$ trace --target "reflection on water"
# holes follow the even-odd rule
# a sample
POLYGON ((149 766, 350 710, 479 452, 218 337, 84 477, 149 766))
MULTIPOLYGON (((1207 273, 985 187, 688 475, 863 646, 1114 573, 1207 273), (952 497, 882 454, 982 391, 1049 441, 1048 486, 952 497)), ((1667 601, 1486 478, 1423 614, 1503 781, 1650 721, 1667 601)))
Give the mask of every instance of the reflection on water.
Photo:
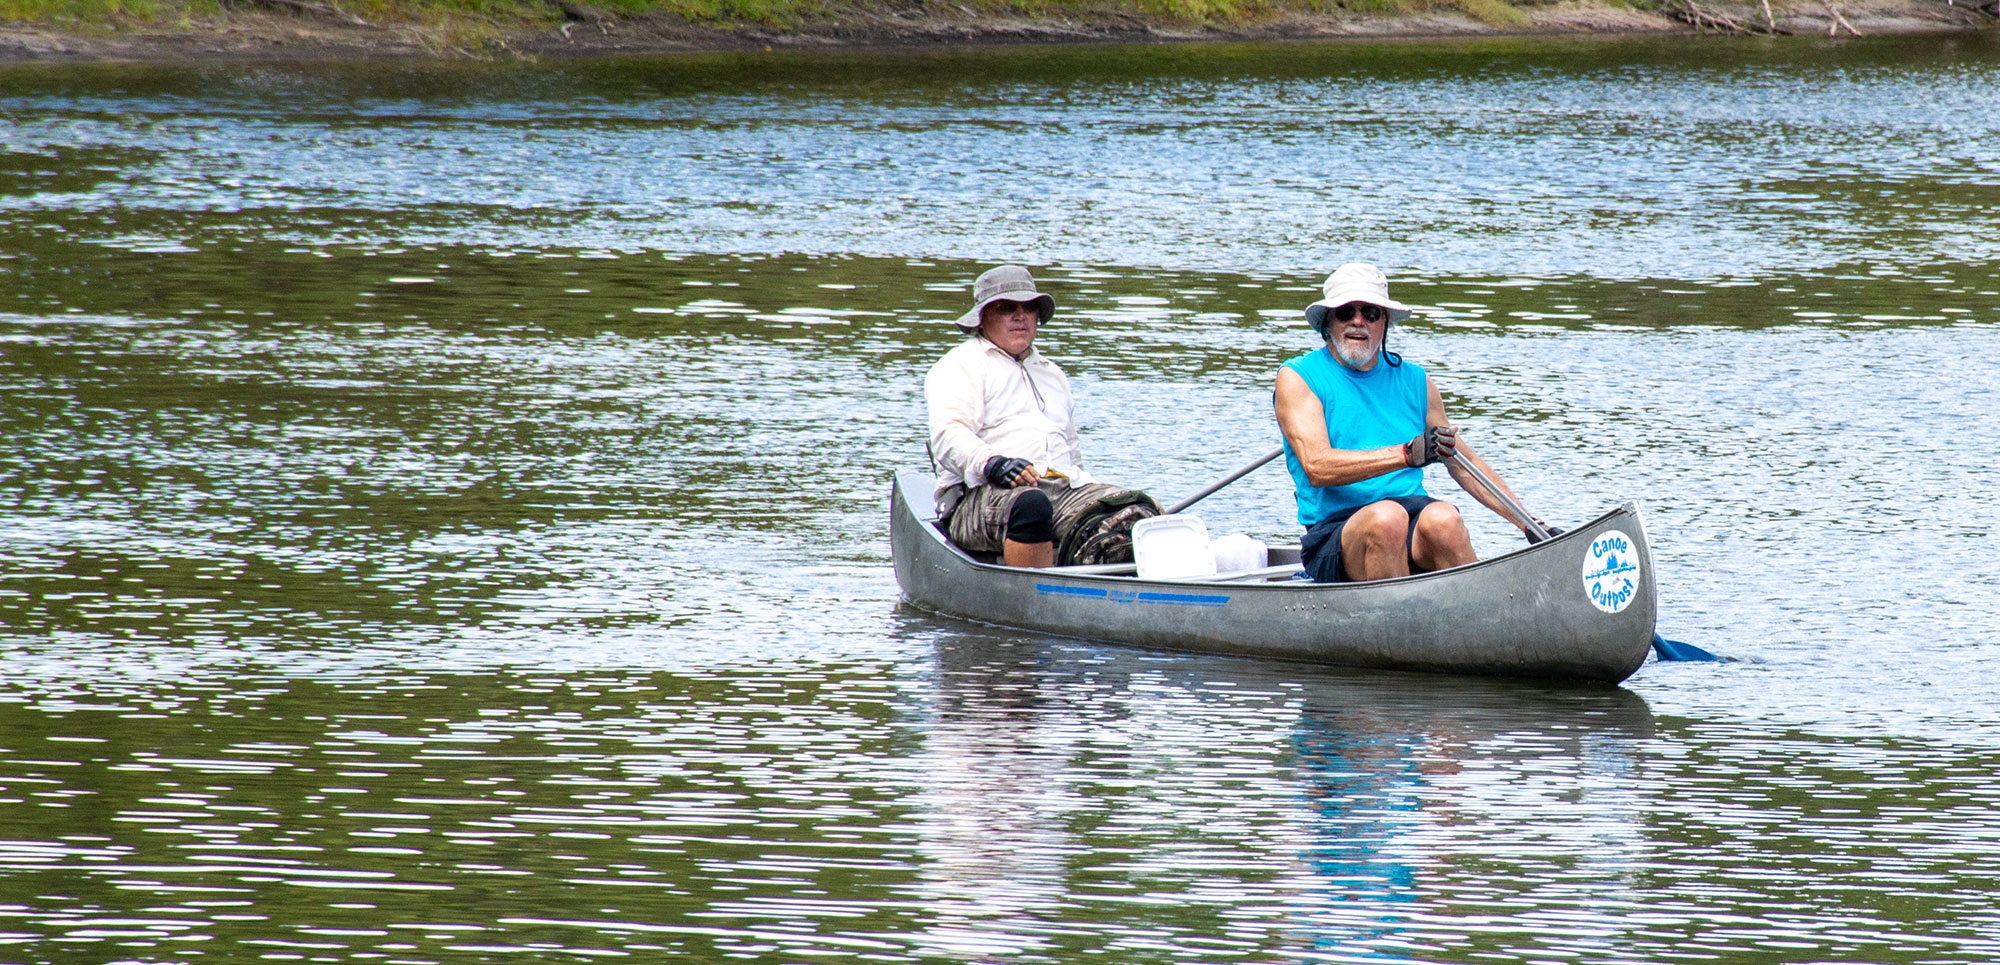
MULTIPOLYGON (((538 66, 0 69, 0 927, 0 960, 25 961, 947 960, 980 961, 1832 961, 1985 963, 2000 956, 1990 844, 2000 824, 1988 677, 2000 615, 1989 508, 1995 343, 1992 52, 1983 39, 1840 45, 1474 44, 1061 51, 898 60, 729 57, 538 66), (888 473, 922 460, 921 383, 985 258, 1027 258, 1063 307, 1043 345, 1075 375, 1091 468, 1174 499, 1271 447, 1271 373, 1309 343, 1297 313, 1330 263, 1355 253, 1401 267, 1398 293, 1426 309, 1393 343, 1432 372, 1473 440, 1545 519, 1582 519, 1626 498, 1642 503, 1662 575, 1662 629, 1740 660, 1646 667, 1622 689, 1541 687, 1170 656, 974 627, 900 609, 885 553, 888 473)), ((1295 539, 1283 477, 1257 474, 1201 504, 1210 531, 1295 539)), ((1518 537, 1478 514, 1474 542, 1489 553, 1518 537)))
POLYGON ((1988 759, 1932 746, 1721 733, 1677 722, 1661 744, 1644 701, 1629 691, 1329 672, 1045 641, 906 614, 885 627, 893 657, 870 663, 624 653, 620 669, 583 670, 528 652, 482 672, 473 653, 401 653, 324 668, 289 655, 142 647, 181 664, 107 663, 86 643, 11 652, 4 799, 17 830, 2 856, 16 915, 7 934, 35 946, 55 938, 153 950, 198 940, 259 952, 446 956, 513 950, 739 953, 755 958, 847 950, 887 956, 1066 956, 1100 948, 1145 961, 1189 952, 1260 961, 1272 953, 1528 959, 1555 953, 1645 957, 1694 940, 1723 952, 1781 940, 1832 953, 1928 925, 1935 941, 1965 941, 1983 831, 1996 804, 1988 759), (1845 885, 1796 899, 1772 919, 1756 882, 1801 877, 1845 885), (1916 919, 1880 917, 1914 897, 1940 910, 1916 919))
POLYGON ((749 655, 695 669, 663 654, 656 667, 582 671, 555 666, 412 669, 412 658, 330 674, 287 668, 281 655, 186 665, 168 682, 57 659, 11 678, 5 725, 4 937, 28 960, 168 960, 194 947, 227 960, 275 955, 444 962, 506 952, 753 958, 865 953, 875 959, 1068 960, 1095 952, 1136 960, 1384 957, 1420 961, 1657 960, 1695 948, 1729 958, 1775 947, 1825 959, 1982 961, 1994 952, 1983 845, 1999 792, 1988 757, 1933 745, 1716 732, 1684 721, 1658 721, 1632 691, 1335 672, 1042 640, 904 613, 884 627, 900 656, 873 662, 770 662, 749 655))

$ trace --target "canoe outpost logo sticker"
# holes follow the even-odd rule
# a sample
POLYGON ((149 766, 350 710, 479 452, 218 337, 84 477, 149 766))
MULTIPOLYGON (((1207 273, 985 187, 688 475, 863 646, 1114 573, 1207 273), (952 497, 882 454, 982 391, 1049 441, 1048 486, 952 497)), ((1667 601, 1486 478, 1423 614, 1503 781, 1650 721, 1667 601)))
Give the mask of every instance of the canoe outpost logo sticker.
POLYGON ((1634 599, 1641 577, 1640 563, 1630 537, 1620 530, 1607 530, 1596 537, 1584 557, 1581 570, 1583 586, 1592 603, 1603 612, 1615 614, 1626 608, 1634 599))

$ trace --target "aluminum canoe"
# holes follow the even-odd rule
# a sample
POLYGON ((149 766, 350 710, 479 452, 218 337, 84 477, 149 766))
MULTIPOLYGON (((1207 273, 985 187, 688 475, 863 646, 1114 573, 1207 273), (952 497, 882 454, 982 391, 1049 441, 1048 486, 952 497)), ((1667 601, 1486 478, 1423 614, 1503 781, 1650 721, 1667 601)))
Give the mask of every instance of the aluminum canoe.
POLYGON ((909 603, 937 613, 1024 630, 1168 650, 1295 660, 1327 665, 1486 675, 1622 681, 1645 662, 1657 617, 1655 571, 1639 507, 1630 502, 1551 540, 1450 570, 1359 584, 1317 584, 1289 579, 1279 567, 1297 564, 1297 547, 1272 548, 1273 572, 1250 575, 1242 581, 1151 580, 1072 569, 1021 569, 979 561, 951 544, 935 523, 932 476, 920 469, 897 472, 890 497, 892 554, 899 587, 909 603))

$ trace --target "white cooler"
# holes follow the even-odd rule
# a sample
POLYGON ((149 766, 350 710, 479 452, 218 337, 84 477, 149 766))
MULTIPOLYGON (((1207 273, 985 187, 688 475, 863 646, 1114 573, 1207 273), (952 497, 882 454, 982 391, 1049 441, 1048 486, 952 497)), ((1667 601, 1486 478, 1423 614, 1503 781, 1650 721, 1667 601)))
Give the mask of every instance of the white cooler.
POLYGON ((1134 525, 1132 535, 1137 574, 1139 579, 1172 579, 1216 574, 1217 568, 1205 525, 1199 517, 1188 515, 1164 515, 1141 520, 1134 525))

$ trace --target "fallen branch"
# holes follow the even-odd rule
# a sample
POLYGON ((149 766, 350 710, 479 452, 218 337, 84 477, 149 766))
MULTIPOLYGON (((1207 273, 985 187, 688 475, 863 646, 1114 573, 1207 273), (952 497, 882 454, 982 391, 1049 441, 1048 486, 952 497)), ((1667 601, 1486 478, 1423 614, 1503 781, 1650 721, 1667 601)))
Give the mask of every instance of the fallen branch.
POLYGON ((1712 29, 1725 33, 1747 34, 1755 31, 1722 13, 1702 7, 1692 0, 1682 0, 1682 6, 1678 8, 1669 8, 1671 15, 1691 25, 1699 32, 1705 29, 1712 29))
POLYGON ((1820 0, 1832 16, 1834 23, 1829 29, 1829 36, 1836 36, 1838 28, 1843 27, 1855 37, 1862 37, 1861 33, 1851 25, 1830 0, 1820 0))
POLYGON ((329 3, 321 3, 310 0, 246 0, 250 3, 287 9, 331 17, 354 26, 371 27, 376 26, 329 3))

